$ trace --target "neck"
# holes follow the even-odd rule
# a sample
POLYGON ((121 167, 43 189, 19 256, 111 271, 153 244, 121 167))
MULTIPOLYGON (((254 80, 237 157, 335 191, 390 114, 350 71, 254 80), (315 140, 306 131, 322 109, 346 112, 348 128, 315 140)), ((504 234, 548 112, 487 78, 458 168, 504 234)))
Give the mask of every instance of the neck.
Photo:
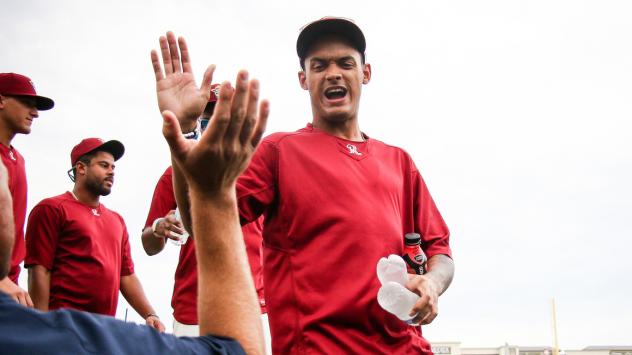
POLYGON ((16 134, 15 132, 14 132, 3 124, 5 122, 1 120, 0 121, 0 143, 7 147, 9 147, 11 143, 12 140, 16 134))
POLYGON ((93 207, 99 207, 99 200, 100 196, 92 193, 78 184, 75 185, 72 191, 73 196, 80 202, 86 205, 93 207))
POLYGON ((352 141, 361 142, 365 140, 362 134, 358 124, 357 119, 353 119, 347 120, 340 122, 333 122, 322 119, 314 118, 312 125, 316 128, 334 136, 340 138, 352 141))

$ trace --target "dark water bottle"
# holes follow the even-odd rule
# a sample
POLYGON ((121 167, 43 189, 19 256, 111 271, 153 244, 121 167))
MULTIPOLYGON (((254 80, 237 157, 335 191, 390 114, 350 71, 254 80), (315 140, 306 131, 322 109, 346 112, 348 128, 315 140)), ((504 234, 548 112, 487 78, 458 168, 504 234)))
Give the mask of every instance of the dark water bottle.
POLYGON ((405 236, 404 255, 402 256, 407 265, 407 269, 408 273, 421 275, 425 273, 425 265, 427 260, 426 256, 422 250, 420 246, 421 242, 421 238, 420 234, 416 233, 407 233, 405 236))

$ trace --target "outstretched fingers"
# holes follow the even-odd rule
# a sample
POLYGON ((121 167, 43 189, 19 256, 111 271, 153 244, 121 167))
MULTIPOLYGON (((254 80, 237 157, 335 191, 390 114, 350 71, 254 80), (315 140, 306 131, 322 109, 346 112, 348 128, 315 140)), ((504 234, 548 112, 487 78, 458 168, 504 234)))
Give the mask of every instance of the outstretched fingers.
POLYGON ((150 55, 156 81, 157 82, 164 79, 164 77, 160 63, 157 52, 154 50, 152 50, 150 55))
POLYGON ((203 76, 202 82, 200 86, 200 92, 205 95, 207 95, 205 97, 206 101, 208 101, 212 84, 212 80, 213 76, 216 66, 212 64, 207 67, 207 68, 203 76))
POLYGON ((182 37, 178 37, 178 43, 179 45, 182 64, 182 68, 183 72, 193 73, 192 72, 190 58, 187 45, 185 39, 182 37))
POLYGON ((232 144, 239 136, 246 116, 248 105, 248 93, 249 89, 248 72, 242 69, 238 74, 236 80, 236 86, 231 105, 231 119, 225 136, 226 140, 232 144))
POLYGON ((259 91, 259 84, 258 80, 254 79, 248 83, 247 101, 246 104, 247 105, 245 118, 243 124, 241 128, 239 137, 241 145, 246 145, 249 141, 252 135, 253 130, 256 124, 257 111, 258 107, 259 91))
POLYGON ((159 42, 165 75, 169 75, 169 74, 173 73, 173 66, 171 61, 171 57, 167 40, 168 39, 164 36, 160 36, 159 41, 159 42))
POLYGON ((173 32, 169 31, 167 33, 167 39, 171 61, 173 68, 173 73, 180 73, 182 70, 179 51, 176 41, 176 38, 173 32))
POLYGON ((237 78, 237 87, 233 90, 228 82, 222 83, 218 100, 210 123, 201 139, 209 144, 219 144, 225 147, 232 147, 236 149, 250 145, 251 148, 255 148, 261 140, 266 128, 270 109, 268 100, 264 100, 259 103, 259 82, 255 79, 248 81, 248 75, 247 71, 241 71, 237 78))
POLYGON ((201 139, 202 140, 210 142, 210 144, 214 144, 223 142, 226 131, 231 119, 231 99, 233 95, 233 90, 229 82, 226 81, 221 84, 219 96, 214 111, 213 115, 201 139))
POLYGON ((251 137, 250 142, 253 148, 256 148, 261 140, 266 129, 267 124, 270 110, 270 106, 269 101, 263 100, 259 106, 259 114, 254 131, 251 137))

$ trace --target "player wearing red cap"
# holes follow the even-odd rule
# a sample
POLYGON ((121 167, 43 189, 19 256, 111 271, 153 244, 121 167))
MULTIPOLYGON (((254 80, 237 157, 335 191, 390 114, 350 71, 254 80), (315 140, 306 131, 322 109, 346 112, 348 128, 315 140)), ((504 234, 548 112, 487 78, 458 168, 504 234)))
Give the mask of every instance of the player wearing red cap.
MULTIPOLYGON (((143 247, 148 255, 154 255, 159 253, 164 249, 167 239, 178 240, 184 232, 182 224, 175 216, 177 206, 173 190, 172 167, 170 166, 165 171, 156 185, 142 236, 143 247)), ((178 264, 176 268, 173 294, 171 304, 174 311, 174 325, 173 334, 180 336, 197 336, 199 332, 196 302, 197 296, 197 264, 195 256, 195 243, 193 238, 188 238, 181 247, 178 264)), ((260 255, 262 238, 260 220, 243 227, 243 231, 251 271, 259 299, 262 314, 266 313, 260 255)), ((220 84, 214 84, 211 88, 208 102, 203 113, 198 122, 199 130, 192 131, 189 138, 194 138, 202 133, 213 113, 219 90, 220 84)))
POLYGON ((422 246, 429 259, 427 274, 411 276, 407 287, 421 296, 411 311, 415 323, 428 324, 436 317, 438 297, 449 287, 454 270, 449 243, 448 229, 436 207, 418 170, 409 155, 401 149, 383 143, 360 132, 358 112, 362 87, 371 80, 371 65, 365 62, 366 41, 362 32, 350 19, 325 18, 303 27, 297 41, 297 51, 302 69, 298 75, 300 86, 309 92, 313 117, 312 122, 296 132, 272 134, 262 141, 249 166, 238 181, 237 192, 242 223, 266 214, 264 233, 264 277, 267 287, 275 291, 267 298, 274 353, 293 354, 314 353, 431 354, 430 346, 422 336, 420 327, 409 326, 379 306, 376 297, 380 284, 376 277, 375 266, 379 258, 391 254, 403 255, 405 233, 414 232, 422 235, 422 246))
MULTIPOLYGON (((362 31, 350 20, 327 17, 306 26, 297 39, 297 50, 303 70, 298 75, 301 87, 310 93, 313 122, 297 132, 273 134, 262 141, 246 170, 237 181, 237 195, 242 223, 248 223, 265 214, 263 263, 266 297, 272 335, 273 353, 286 354, 316 353, 321 354, 376 354, 431 353, 430 345, 421 335, 421 329, 406 324, 379 306, 375 297, 380 285, 375 273, 377 260, 390 254, 404 254, 404 234, 411 232, 419 233, 428 259, 426 275, 411 275, 407 287, 421 297, 410 311, 414 323, 429 324, 438 313, 438 299, 451 283, 454 271, 449 244, 449 232, 418 170, 409 155, 401 149, 387 145, 364 134, 359 129, 358 114, 362 85, 369 84, 372 67, 364 61, 366 44, 362 31)), ((184 39, 179 39, 181 58, 174 40, 162 52, 166 70, 178 72, 182 69, 184 74, 162 80, 157 54, 152 55, 157 81, 159 105, 174 112, 184 130, 196 120, 203 106, 199 103, 202 90, 195 87, 191 73, 189 56, 184 39)), ((173 187, 185 221, 187 221, 186 188, 177 178, 173 187)), ((202 87, 209 84, 214 66, 205 72, 202 87)))
POLYGON ((162 332, 165 328, 146 298, 141 285, 134 272, 127 231, 123 218, 117 213, 106 208, 99 200, 110 193, 114 182, 114 164, 124 153, 124 146, 116 140, 105 142, 97 138, 86 138, 75 146, 71 153, 71 169, 67 172, 75 184, 72 191, 43 200, 34 207, 29 216, 26 237, 27 254, 24 265, 29 269, 29 282, 31 294, 36 308, 43 310, 67 308, 114 316, 116 311, 119 290, 130 304, 145 320, 147 324, 162 332))
POLYGON ((18 134, 30 134, 33 119, 38 117, 38 111, 51 109, 55 104, 51 99, 37 95, 32 82, 28 77, 13 73, 0 73, 0 155, 8 173, 8 181, 13 203, 13 214, 15 226, 15 243, 12 251, 11 268, 8 276, 0 280, 0 290, 8 294, 21 304, 32 307, 33 305, 29 294, 17 285, 20 272, 20 265, 25 257, 24 234, 24 227, 27 199, 27 185, 24 160, 22 156, 11 144, 12 139, 18 134))

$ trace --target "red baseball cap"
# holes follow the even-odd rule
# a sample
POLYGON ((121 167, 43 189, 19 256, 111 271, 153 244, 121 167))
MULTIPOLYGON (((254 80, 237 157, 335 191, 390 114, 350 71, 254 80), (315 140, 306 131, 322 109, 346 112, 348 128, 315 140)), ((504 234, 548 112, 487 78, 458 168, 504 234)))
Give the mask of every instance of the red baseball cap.
POLYGON ((361 29, 357 26, 353 20, 339 17, 324 17, 308 24, 303 27, 298 37, 296 45, 297 53, 302 63, 306 56, 309 49, 314 41, 325 35, 337 35, 348 40, 352 45, 361 54, 363 61, 365 57, 366 41, 361 29))
POLYGON ((54 101, 49 98, 37 95, 33 83, 30 78, 16 73, 0 73, 0 95, 17 96, 26 96, 35 98, 36 102, 36 108, 39 110, 48 110, 54 107, 54 101))
POLYGON ((116 140, 112 140, 105 142, 99 138, 85 138, 71 150, 71 166, 75 167, 74 166, 81 157, 86 154, 96 151, 103 151, 111 153, 113 156, 115 161, 122 157, 124 153, 125 149, 122 143, 116 140))

